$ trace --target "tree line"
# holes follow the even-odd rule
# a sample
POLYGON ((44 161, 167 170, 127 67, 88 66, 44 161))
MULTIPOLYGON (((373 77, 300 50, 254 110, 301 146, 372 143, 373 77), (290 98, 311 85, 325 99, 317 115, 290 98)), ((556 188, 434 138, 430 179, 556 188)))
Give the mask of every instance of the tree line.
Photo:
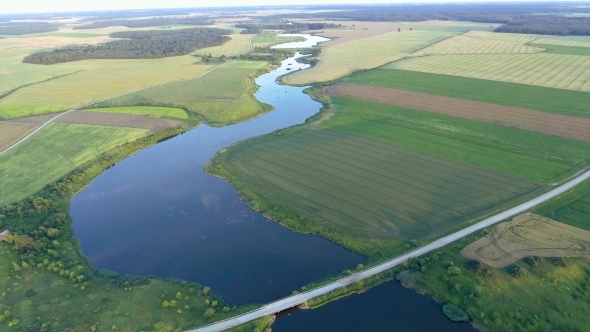
POLYGON ((160 31, 129 31, 112 33, 110 36, 114 38, 128 38, 126 39, 112 41, 104 44, 75 46, 68 46, 51 51, 35 53, 27 56, 23 59, 23 63, 43 64, 47 65, 89 59, 138 59, 159 58, 171 56, 185 55, 197 49, 221 45, 231 39, 227 36, 232 31, 213 28, 191 28, 187 29, 160 31))
POLYGON ((0 24, 0 35, 19 35, 50 32, 58 30, 58 24, 51 24, 47 22, 4 22, 0 24))
POLYGON ((516 19, 494 30, 497 32, 533 34, 554 35, 590 35, 590 17, 572 17, 558 16, 536 15, 528 15, 516 19))
POLYGON ((73 27, 74 30, 89 29, 96 29, 113 26, 123 26, 133 28, 151 27, 169 25, 210 25, 214 22, 205 17, 194 16, 196 17, 187 17, 183 18, 173 17, 159 17, 146 19, 132 20, 121 20, 123 19, 98 21, 88 24, 73 27))
POLYGON ((246 29, 241 32, 243 34, 258 34, 263 32, 263 30, 283 30, 287 32, 295 32, 307 30, 319 30, 339 27, 342 25, 338 25, 329 23, 289 23, 267 24, 261 24, 253 23, 255 24, 248 23, 250 24, 236 24, 236 28, 246 29))

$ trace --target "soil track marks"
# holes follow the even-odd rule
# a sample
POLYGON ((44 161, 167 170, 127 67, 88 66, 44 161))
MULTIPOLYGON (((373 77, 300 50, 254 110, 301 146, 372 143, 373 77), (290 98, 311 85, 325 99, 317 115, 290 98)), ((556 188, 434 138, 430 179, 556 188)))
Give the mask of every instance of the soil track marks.
POLYGON ((464 248, 461 253, 466 258, 476 260, 491 266, 499 268, 510 265, 527 256, 554 257, 585 257, 590 256, 590 232, 530 213, 526 213, 515 218, 509 222, 503 223, 495 227, 488 236, 480 239, 464 248))
POLYGON ((339 84, 324 89, 325 93, 329 95, 344 96, 418 110, 468 119, 512 127, 581 141, 590 142, 590 119, 548 113, 513 107, 427 94, 379 87, 350 84, 339 84))
POLYGON ((153 132, 157 132, 163 130, 178 127, 182 125, 182 122, 173 120, 165 119, 150 118, 144 115, 101 112, 94 112, 76 111, 63 116, 55 122, 78 124, 100 125, 118 127, 138 128, 147 129, 153 132))

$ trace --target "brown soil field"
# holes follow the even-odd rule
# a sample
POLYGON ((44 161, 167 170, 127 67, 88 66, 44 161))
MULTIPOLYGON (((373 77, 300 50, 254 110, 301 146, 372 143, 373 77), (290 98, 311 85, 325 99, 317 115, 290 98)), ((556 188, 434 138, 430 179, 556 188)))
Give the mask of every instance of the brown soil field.
POLYGON ((40 125, 37 124, 31 124, 33 123, 26 124, 8 123, 10 122, 0 121, 0 151, 2 151, 15 143, 30 133, 40 125))
POLYGON ((147 129, 153 132, 157 132, 162 130, 179 127, 184 124, 182 122, 173 120, 165 119, 150 118, 144 115, 115 113, 75 111, 76 112, 69 113, 59 118, 56 122, 78 124, 101 125, 119 127, 138 128, 147 129))
POLYGON ((53 114, 48 114, 32 116, 28 117, 18 118, 9 120, 1 121, 5 123, 20 124, 43 124, 60 113, 51 113, 53 114))
POLYGON ((338 96, 345 96, 402 107, 479 121, 505 126, 582 141, 590 142, 590 119, 580 118, 513 107, 447 97, 386 88, 351 84, 339 84, 323 89, 327 95, 338 96))
POLYGON ((464 248, 460 253, 466 258, 476 260, 493 267, 500 268, 510 265, 527 256, 550 257, 590 257, 590 251, 586 248, 590 247, 590 232, 530 213, 526 213, 516 217, 512 221, 499 224, 485 237, 478 240, 464 248))
POLYGON ((330 29, 322 30, 321 34, 317 30, 307 31, 333 40, 321 43, 321 47, 328 47, 356 40, 372 37, 381 34, 395 31, 399 28, 404 29, 408 28, 399 22, 374 22, 352 21, 314 21, 302 20, 301 23, 331 23, 344 25, 344 27, 340 29, 330 29))

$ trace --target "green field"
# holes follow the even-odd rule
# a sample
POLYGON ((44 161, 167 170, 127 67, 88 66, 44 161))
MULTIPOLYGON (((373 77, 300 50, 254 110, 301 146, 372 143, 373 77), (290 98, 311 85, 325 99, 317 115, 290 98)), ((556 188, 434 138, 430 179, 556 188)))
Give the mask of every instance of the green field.
POLYGON ((131 106, 133 107, 124 107, 102 108, 84 110, 86 111, 118 113, 133 114, 139 114, 148 115, 149 117, 158 118, 164 117, 184 120, 188 119, 188 114, 184 110, 176 108, 162 107, 131 106))
POLYGON ((197 79, 173 83, 155 87, 117 98, 98 104, 99 107, 111 107, 141 105, 161 105, 182 107, 196 114, 209 124, 220 125, 239 122, 269 110, 269 108, 255 100, 252 95, 256 88, 251 78, 268 64, 265 62, 235 61, 223 65, 202 77, 197 79))
POLYGON ((590 47, 590 36, 544 36, 533 41, 536 43, 542 44, 557 45, 569 46, 576 47, 590 47))
POLYGON ((590 181, 586 181, 585 183, 576 188, 572 191, 539 207, 534 210, 534 213, 546 216, 552 219, 577 227, 587 230, 590 230, 590 181))
POLYGON ((575 90, 590 91, 590 56, 542 53, 533 54, 488 54, 482 55, 478 54, 456 55, 433 55, 422 57, 414 57, 390 64, 385 68, 409 70, 432 73, 501 81, 575 90))
POLYGON ((561 45, 540 44, 538 43, 530 43, 526 45, 528 45, 539 48, 545 49, 544 53, 564 54, 573 55, 581 55, 586 56, 590 55, 590 48, 588 47, 567 46, 561 45))
POLYGON ((373 85, 397 89, 478 101, 573 116, 579 117, 590 118, 590 109, 588 105, 590 101, 590 93, 582 91, 563 90, 520 84, 446 75, 434 74, 403 70, 372 70, 351 75, 345 78, 344 82, 367 85, 373 85))
POLYGON ((307 40, 301 37, 289 37, 279 36, 274 33, 262 33, 253 37, 252 38, 252 43, 256 46, 261 47, 265 47, 272 46, 281 43, 298 42, 307 40))
POLYGON ((0 184, 2 188, 1 205, 20 200, 37 192, 50 183, 69 173, 86 162, 106 151, 124 143, 133 141, 148 134, 149 130, 84 125, 64 124, 52 123, 15 149, 0 157, 0 184))
POLYGON ((425 239, 437 236, 526 196, 538 194, 542 184, 565 178, 580 168, 590 159, 590 144, 501 126, 342 97, 332 97, 331 101, 337 113, 324 123, 313 123, 242 143, 218 154, 209 169, 211 173, 228 179, 249 202, 251 207, 298 231, 318 233, 342 245, 372 257, 393 255, 407 239, 425 239))

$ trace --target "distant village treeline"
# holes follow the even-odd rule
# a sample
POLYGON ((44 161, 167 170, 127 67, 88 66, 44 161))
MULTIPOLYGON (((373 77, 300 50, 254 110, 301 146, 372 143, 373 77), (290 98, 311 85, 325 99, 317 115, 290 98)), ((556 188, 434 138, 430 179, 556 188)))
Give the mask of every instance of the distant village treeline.
POLYGON ((307 30, 319 30, 340 27, 341 25, 334 24, 328 23, 287 23, 265 24, 257 23, 255 24, 236 24, 236 28, 246 29, 241 32, 243 34, 258 34, 266 30, 283 30, 286 32, 297 32, 307 30))
POLYGON ((228 34, 232 31, 213 28, 191 28, 184 29, 161 31, 130 31, 111 33, 112 38, 128 38, 97 45, 71 46, 56 49, 52 51, 35 53, 25 57, 22 62, 47 65, 66 62, 89 59, 137 59, 158 58, 172 56, 185 55, 197 49, 220 45, 229 40, 228 34))
POLYGON ((88 24, 73 27, 74 30, 93 29, 103 28, 113 26, 123 26, 131 28, 154 27, 169 25, 210 25, 214 22, 207 18, 195 16, 196 17, 186 17, 182 18, 176 17, 162 17, 145 19, 125 20, 118 19, 116 20, 110 20, 98 21, 88 24))
POLYGON ((47 22, 0 22, 0 35, 18 35, 50 32, 58 30, 58 24, 51 24, 47 22))

